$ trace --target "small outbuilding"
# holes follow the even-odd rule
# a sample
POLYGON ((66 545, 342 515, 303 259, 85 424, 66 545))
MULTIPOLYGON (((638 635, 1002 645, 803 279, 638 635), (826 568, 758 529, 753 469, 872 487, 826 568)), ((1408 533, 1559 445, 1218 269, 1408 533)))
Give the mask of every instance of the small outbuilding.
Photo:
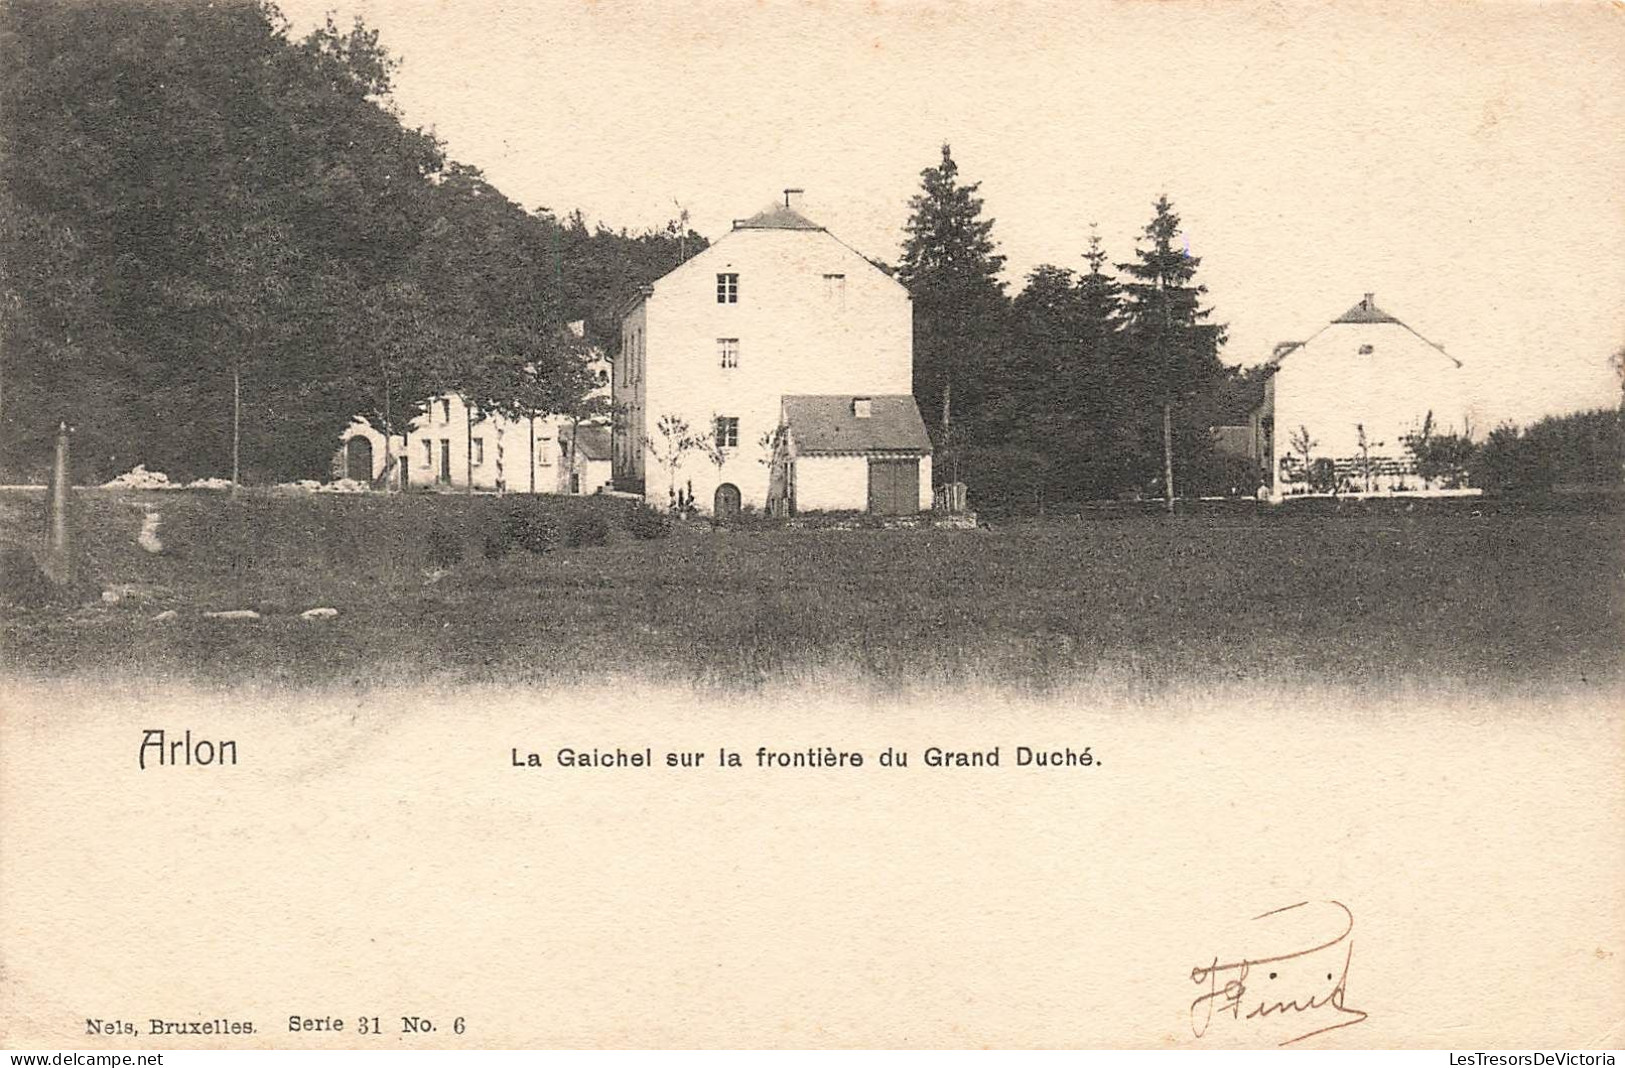
POLYGON ((790 514, 808 511, 862 511, 884 515, 903 515, 929 510, 932 502, 931 443, 912 395, 787 395, 782 398, 781 430, 770 482, 770 508, 790 514))

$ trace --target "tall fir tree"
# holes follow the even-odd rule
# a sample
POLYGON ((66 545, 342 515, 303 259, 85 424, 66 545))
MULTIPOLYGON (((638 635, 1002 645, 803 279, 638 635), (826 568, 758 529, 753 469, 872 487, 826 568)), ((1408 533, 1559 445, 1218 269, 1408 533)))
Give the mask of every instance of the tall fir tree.
MULTIPOLYGON (((1090 269, 1077 279, 1075 309, 1078 326, 1076 368, 1082 372, 1080 384, 1091 386, 1108 370, 1116 355, 1116 348, 1123 325, 1123 298, 1121 285, 1104 270, 1108 257, 1102 246, 1097 224, 1091 224, 1089 250, 1082 255, 1090 269)), ((1080 396, 1077 402, 1086 407, 1096 403, 1093 397, 1080 396)))
POLYGON ((1075 299, 1077 332, 1070 361, 1057 378, 1058 402, 1070 413, 1073 462, 1065 469, 1066 481, 1057 491, 1073 498, 1110 497, 1123 487, 1128 466, 1121 448, 1123 416, 1128 404, 1118 385, 1123 366, 1124 308, 1122 286, 1107 269, 1109 261, 1096 225, 1092 223, 1088 249, 1082 256, 1089 269, 1078 277, 1075 299))
POLYGON ((1134 260, 1118 266, 1131 280, 1124 284, 1125 366, 1113 382, 1138 424, 1125 438, 1137 443, 1134 473, 1141 488, 1156 482, 1154 469, 1146 469, 1161 456, 1163 489, 1171 510, 1178 491, 1172 474, 1180 462, 1197 463, 1212 446, 1206 428, 1194 425, 1189 418, 1179 418, 1187 400, 1205 390, 1225 374, 1217 354, 1224 341, 1224 327, 1208 322, 1212 311, 1201 306, 1207 287, 1193 282, 1201 260, 1179 246, 1180 218, 1165 194, 1154 204, 1154 216, 1144 229, 1134 260))
POLYGON ((946 478, 957 478, 959 449, 974 438, 1003 354, 1008 305, 998 274, 1004 263, 991 236, 994 220, 982 217, 983 201, 977 194, 981 183, 961 183, 949 145, 943 144, 940 165, 922 171, 922 190, 911 199, 903 255, 896 274, 912 294, 914 317, 914 395, 947 461, 946 478))

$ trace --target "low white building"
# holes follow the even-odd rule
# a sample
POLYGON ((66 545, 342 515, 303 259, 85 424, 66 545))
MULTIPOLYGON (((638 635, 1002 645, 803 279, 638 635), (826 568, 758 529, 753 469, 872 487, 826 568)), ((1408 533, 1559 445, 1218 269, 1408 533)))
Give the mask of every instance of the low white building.
MULTIPOLYGON (((444 394, 428 402, 403 435, 397 434, 386 444, 385 435, 364 418, 358 416, 342 434, 334 465, 335 476, 393 489, 533 493, 594 493, 610 485, 607 421, 581 423, 578 431, 569 417, 551 415, 517 420, 471 408, 456 394, 444 394), (571 456, 572 440, 576 442, 577 455, 571 456)), ((599 385, 589 396, 609 396, 612 363, 595 351, 587 365, 599 385)), ((581 324, 571 324, 571 331, 580 337, 581 324)))
POLYGON ((1422 478, 1407 440, 1424 433, 1468 435, 1472 434, 1471 393, 1463 363, 1395 317, 1379 308, 1370 294, 1304 341, 1277 345, 1261 403, 1252 413, 1253 455, 1258 459, 1266 493, 1272 501, 1317 493, 1425 493, 1451 490, 1454 479, 1422 478))
POLYGON ((611 428, 605 424, 584 423, 578 426, 563 422, 556 431, 560 457, 561 481, 556 492, 574 494, 593 494, 611 488, 613 484, 611 428))
POLYGON ((613 379, 617 415, 612 455, 617 487, 641 491, 649 503, 662 509, 690 499, 700 510, 725 512, 744 506, 813 510, 920 511, 931 504, 930 447, 912 397, 912 305, 905 287, 799 211, 799 191, 787 189, 784 201, 734 225, 729 233, 637 294, 623 312, 622 348, 613 379), (845 451, 830 451, 830 441, 846 441, 845 451))
POLYGON ((912 395, 853 396, 841 395, 788 395, 782 398, 782 435, 770 482, 769 500, 782 503, 786 514, 809 511, 863 511, 885 515, 912 514, 931 506, 931 443, 912 395))

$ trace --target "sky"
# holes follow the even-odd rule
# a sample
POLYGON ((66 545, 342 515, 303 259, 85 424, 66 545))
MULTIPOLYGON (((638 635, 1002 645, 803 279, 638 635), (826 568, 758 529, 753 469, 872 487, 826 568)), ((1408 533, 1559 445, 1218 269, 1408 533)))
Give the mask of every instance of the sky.
POLYGON ((1258 363, 1281 341, 1303 339, 1372 291, 1379 304, 1465 363, 1486 424, 1618 403, 1621 388, 1608 360, 1625 342, 1625 5, 1494 3, 1296 5, 1278 2, 937 2, 556 0, 278 0, 297 33, 335 13, 342 25, 360 15, 401 62, 393 97, 406 123, 434 130, 454 159, 477 166, 515 202, 635 229, 662 225, 686 209, 693 228, 714 239, 794 186, 805 189, 805 213, 866 254, 895 263, 920 175, 949 143, 962 180, 978 182, 1012 294, 1039 263, 1079 268, 1093 222, 1114 262, 1128 259, 1160 193, 1174 202, 1217 322, 1228 324, 1227 362, 1258 363))

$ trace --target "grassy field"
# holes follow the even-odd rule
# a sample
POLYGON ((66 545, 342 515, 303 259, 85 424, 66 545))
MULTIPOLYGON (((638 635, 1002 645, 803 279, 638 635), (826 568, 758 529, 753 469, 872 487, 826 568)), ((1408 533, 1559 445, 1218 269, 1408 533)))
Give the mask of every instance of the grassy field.
MULTIPOLYGON (((453 497, 247 496, 235 503, 219 493, 78 491, 74 502, 80 586, 58 604, 2 606, 4 672, 17 677, 130 677, 204 684, 567 683, 628 675, 722 689, 825 678, 886 688, 976 682, 1040 691, 1091 683, 1152 694, 1165 687, 1324 684, 1387 692, 1412 685, 1483 689, 1619 686, 1625 621, 1621 516, 1616 513, 1509 511, 1476 505, 1326 509, 1227 507, 1169 519, 1122 509, 966 531, 712 530, 707 523, 675 523, 669 536, 645 540, 628 534, 619 502, 548 501, 556 547, 489 558, 480 550, 503 502, 453 497), (607 543, 563 546, 582 509, 602 510, 607 543), (146 553, 134 541, 148 510, 159 511, 163 553, 146 553), (201 612, 249 608, 263 614, 257 622, 208 621, 201 612), (298 613, 318 605, 338 609, 337 618, 305 622, 298 613), (443 567, 446 542, 463 548, 460 561, 443 567)), ((0 494, 6 544, 36 547, 44 524, 42 494, 0 494)))

